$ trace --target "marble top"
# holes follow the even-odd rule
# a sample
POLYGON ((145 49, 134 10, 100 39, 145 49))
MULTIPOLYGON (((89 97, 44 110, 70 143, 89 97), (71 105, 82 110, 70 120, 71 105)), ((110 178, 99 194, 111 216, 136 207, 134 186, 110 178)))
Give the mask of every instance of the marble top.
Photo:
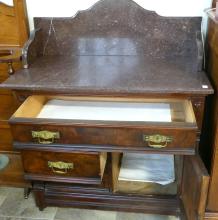
POLYGON ((201 17, 178 17, 174 18, 170 17, 163 17, 152 11, 148 11, 141 7, 131 0, 100 0, 94 6, 87 10, 79 12, 75 17, 69 18, 35 18, 35 27, 38 31, 31 37, 24 48, 23 58, 24 66, 30 69, 24 69, 17 72, 6 81, 0 87, 12 89, 63 93, 110 94, 149 94, 153 93, 162 94, 209 94, 213 92, 204 72, 202 72, 202 65, 203 53, 202 40, 199 34, 201 27, 201 17))
POLYGON ((193 71, 195 68, 188 58, 172 59, 157 59, 140 56, 45 56, 37 59, 29 69, 24 69, 19 71, 3 83, 0 87, 18 90, 45 91, 64 93, 74 93, 113 94, 132 94, 167 93, 171 94, 175 93, 192 94, 209 94, 213 92, 212 88, 204 72, 193 71))

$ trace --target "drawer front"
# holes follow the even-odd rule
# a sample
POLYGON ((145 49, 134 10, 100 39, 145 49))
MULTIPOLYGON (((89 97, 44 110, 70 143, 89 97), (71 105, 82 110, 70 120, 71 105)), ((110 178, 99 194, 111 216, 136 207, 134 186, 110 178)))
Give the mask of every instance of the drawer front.
POLYGON ((104 145, 125 146, 129 147, 134 148, 138 147, 147 148, 147 147, 156 149, 165 148, 187 148, 194 149, 196 140, 196 129, 182 129, 162 127, 138 128, 119 128, 107 127, 109 128, 101 127, 88 127, 64 125, 54 125, 44 125, 46 126, 38 125, 12 125, 12 132, 14 141, 19 142, 27 143, 48 144, 73 144, 104 145))
POLYGON ((91 152, 85 153, 71 153, 49 152, 24 150, 22 152, 22 156, 25 175, 27 179, 31 179, 36 180, 38 179, 47 181, 47 180, 61 182, 88 183, 94 183, 92 184, 100 183, 102 178, 106 161, 106 153, 95 153, 91 152))
POLYGON ((184 99, 153 99, 132 99, 134 100, 118 98, 115 101, 108 97, 102 97, 99 101, 99 97, 78 97, 70 97, 30 96, 13 115, 10 120, 14 141, 20 144, 29 144, 50 145, 54 144, 59 145, 95 145, 106 147, 110 150, 109 146, 117 149, 128 148, 135 150, 137 148, 149 150, 151 149, 168 149, 168 151, 176 151, 180 153, 194 153, 194 149, 196 144, 197 125, 191 102, 184 99))

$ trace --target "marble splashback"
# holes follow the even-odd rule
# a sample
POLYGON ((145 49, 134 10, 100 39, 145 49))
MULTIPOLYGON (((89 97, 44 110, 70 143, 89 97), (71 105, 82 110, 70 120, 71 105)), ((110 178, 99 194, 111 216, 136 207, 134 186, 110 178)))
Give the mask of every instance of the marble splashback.
POLYGON ((79 12, 75 17, 69 18, 36 18, 35 21, 36 28, 42 29, 31 36, 24 50, 23 60, 25 69, 19 71, 2 84, 1 83, 0 88, 14 89, 19 90, 44 91, 64 93, 109 94, 179 94, 209 94, 213 92, 212 88, 204 72, 202 72, 202 57, 203 59, 202 40, 198 33, 201 28, 201 17, 162 17, 151 11, 148 11, 141 7, 131 0, 100 0, 93 7, 88 10, 79 12))
POLYGON ((75 17, 69 18, 35 18, 35 28, 41 28, 42 32, 41 37, 42 47, 40 51, 40 55, 113 55, 136 55, 161 58, 174 58, 175 56, 190 57, 196 63, 198 58, 199 46, 196 42, 196 34, 201 28, 201 17, 183 17, 178 18, 172 17, 162 17, 151 11, 148 11, 141 7, 131 0, 101 0, 88 10, 79 12, 75 17))

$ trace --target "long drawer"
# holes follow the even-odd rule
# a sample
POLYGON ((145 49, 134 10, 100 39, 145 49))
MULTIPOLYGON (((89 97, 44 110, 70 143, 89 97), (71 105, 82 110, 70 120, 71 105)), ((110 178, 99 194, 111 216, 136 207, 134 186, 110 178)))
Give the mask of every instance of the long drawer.
MULTIPOLYGON (((14 141, 21 143, 32 143, 42 145, 49 145, 53 144, 64 145, 68 144, 93 145, 102 145, 119 146, 131 148, 140 148, 144 149, 148 148, 159 149, 179 149, 194 150, 195 148, 197 129, 196 121, 191 102, 184 99, 127 99, 95 98, 81 97, 77 98, 38 96, 30 96, 11 118, 10 122, 14 141), (55 113, 55 108, 51 113, 53 116, 39 117, 40 114, 49 101, 55 99, 72 102, 87 107, 87 117, 81 118, 58 118, 60 114, 60 107, 55 113), (52 117, 57 113, 57 118, 52 117), (148 110, 154 105, 154 109, 148 110), (126 113, 126 106, 128 111, 126 113)), ((81 114, 85 111, 83 107, 81 114)))

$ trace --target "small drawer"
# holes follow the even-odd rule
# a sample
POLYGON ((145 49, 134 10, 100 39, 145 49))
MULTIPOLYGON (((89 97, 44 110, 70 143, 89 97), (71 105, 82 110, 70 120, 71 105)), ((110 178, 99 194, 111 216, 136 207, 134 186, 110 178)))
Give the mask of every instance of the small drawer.
POLYGON ((100 184, 103 176, 107 158, 107 153, 99 153, 93 152, 83 153, 79 152, 69 153, 42 151, 27 150, 23 150, 22 152, 23 165, 25 174, 25 178, 29 180, 51 181, 60 182, 74 183, 87 184, 100 184))
POLYGON ((112 98, 62 97, 30 96, 11 118, 10 121, 13 137, 15 142, 30 143, 34 143, 42 145, 50 145, 54 144, 63 145, 67 144, 84 145, 97 145, 121 148, 128 148, 134 150, 154 149, 156 150, 165 149, 176 150, 180 149, 183 154, 191 151, 194 155, 197 131, 197 125, 191 102, 184 99, 138 99, 112 98))

